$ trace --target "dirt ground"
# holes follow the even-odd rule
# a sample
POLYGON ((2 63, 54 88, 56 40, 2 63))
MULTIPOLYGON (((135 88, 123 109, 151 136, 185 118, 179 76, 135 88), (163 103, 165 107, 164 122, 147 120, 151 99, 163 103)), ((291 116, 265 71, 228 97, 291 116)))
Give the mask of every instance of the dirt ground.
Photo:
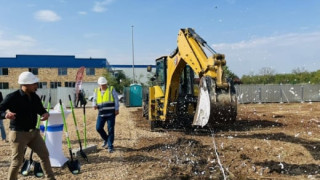
MULTIPOLYGON (((98 134, 95 130, 95 123, 96 113, 92 108, 87 109, 88 144, 98 144, 98 151, 87 154, 89 162, 77 156, 81 164, 81 173, 77 175, 72 175, 67 167, 59 168, 53 168, 57 179, 126 179, 152 179, 156 180, 169 179, 225 179, 281 179, 320 179, 320 171, 319 167, 320 161, 320 103, 297 103, 295 104, 244 104, 238 105, 238 115, 236 123, 226 126, 217 127, 211 130, 195 130, 191 132, 180 130, 165 130, 151 133, 148 121, 142 117, 141 108, 127 108, 122 105, 116 121, 115 152, 110 154, 100 146, 102 142, 98 134)), ((0 142, 0 179, 6 179, 8 168, 10 164, 10 149, 8 143, 0 142)), ((72 117, 70 114, 67 119, 73 148, 78 148, 72 117)), ((82 117, 83 119, 82 109, 78 108, 76 113, 79 129, 83 130, 82 117)), ((65 139, 63 137, 63 149, 65 156, 69 157, 68 151, 65 139)), ((39 179, 32 176, 24 177, 20 174, 18 179, 39 179)), ((5 120, 4 124, 8 132, 9 121, 5 120)))

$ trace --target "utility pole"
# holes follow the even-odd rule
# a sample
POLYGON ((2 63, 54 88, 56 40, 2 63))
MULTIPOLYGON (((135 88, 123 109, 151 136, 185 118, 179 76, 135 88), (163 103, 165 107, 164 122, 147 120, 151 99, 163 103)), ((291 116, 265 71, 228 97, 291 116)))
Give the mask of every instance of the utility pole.
POLYGON ((132 59, 133 65, 132 63, 133 75, 133 85, 135 82, 135 78, 134 63, 134 46, 133 31, 133 27, 134 27, 132 24, 131 28, 132 26, 132 59))

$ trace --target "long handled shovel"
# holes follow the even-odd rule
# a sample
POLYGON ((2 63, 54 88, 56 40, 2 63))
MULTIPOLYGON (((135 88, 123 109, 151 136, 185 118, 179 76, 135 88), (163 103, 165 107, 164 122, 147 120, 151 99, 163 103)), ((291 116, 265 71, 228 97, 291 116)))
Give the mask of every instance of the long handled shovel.
MULTIPOLYGON (((35 163, 35 160, 34 162, 32 158, 33 154, 33 150, 31 150, 30 155, 30 156, 29 160, 25 160, 23 165, 21 169, 21 173, 24 177, 25 176, 29 175, 29 173, 31 169, 32 165, 33 167, 35 163)), ((40 125, 40 116, 38 116, 36 128, 39 129, 40 125)), ((43 104, 45 100, 45 96, 41 96, 41 98, 42 104, 43 104)), ((26 148, 25 151, 26 153, 26 148)))
POLYGON ((69 169, 72 173, 73 174, 79 174, 80 172, 80 164, 78 160, 73 160, 73 158, 71 146, 69 137, 68 132, 67 125, 65 117, 63 108, 61 99, 59 100, 61 112, 63 120, 64 125, 64 129, 66 136, 68 147, 71 159, 71 162, 70 159, 67 163, 67 165, 69 169))
MULTIPOLYGON (((42 117, 38 116, 38 120, 36 126, 37 129, 41 128, 40 127, 40 118, 42 117)), ((44 94, 43 99, 41 99, 42 101, 42 105, 44 105, 46 97, 46 94, 45 96, 44 94)))
MULTIPOLYGON (((48 120, 46 120, 44 130, 44 137, 43 138, 45 142, 46 140, 46 133, 48 125, 48 120)), ((47 107, 47 111, 49 114, 49 112, 51 108, 51 97, 50 95, 47 107)))
POLYGON ((74 123, 76 129, 77 137, 79 142, 80 150, 80 154, 88 163, 88 159, 85 153, 84 151, 83 153, 81 142, 80 136, 77 124, 76 118, 74 112, 73 104, 72 103, 71 97, 69 94, 69 97, 70 105, 73 117, 74 123))
MULTIPOLYGON (((40 163, 38 162, 34 162, 34 175, 37 177, 42 177, 44 175, 43 170, 40 163)), ((44 128, 44 134, 43 138, 45 142, 46 140, 46 133, 48 124, 48 120, 46 120, 44 128)), ((47 112, 49 113, 51 106, 51 97, 50 95, 47 107, 47 112)))
POLYGON ((83 107, 83 115, 84 129, 84 146, 86 149, 87 145, 87 135, 86 130, 87 132, 86 127, 86 113, 85 104, 83 107))

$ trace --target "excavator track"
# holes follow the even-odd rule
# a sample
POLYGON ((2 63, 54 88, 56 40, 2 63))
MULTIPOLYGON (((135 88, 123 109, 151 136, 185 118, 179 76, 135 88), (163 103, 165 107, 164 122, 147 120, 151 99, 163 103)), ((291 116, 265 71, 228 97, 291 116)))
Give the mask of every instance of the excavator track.
POLYGON ((201 77, 199 86, 200 92, 198 97, 198 101, 196 111, 193 122, 193 125, 198 126, 202 126, 202 127, 206 126, 211 127, 221 124, 225 124, 227 123, 234 122, 236 118, 237 114, 237 101, 235 91, 233 86, 230 82, 228 89, 219 89, 216 85, 215 80, 210 77, 201 77))

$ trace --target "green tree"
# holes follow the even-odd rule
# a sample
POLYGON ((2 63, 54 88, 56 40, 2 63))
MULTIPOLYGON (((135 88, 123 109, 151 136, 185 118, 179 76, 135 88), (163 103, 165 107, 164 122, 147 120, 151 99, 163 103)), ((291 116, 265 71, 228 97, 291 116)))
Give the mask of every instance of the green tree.
POLYGON ((231 71, 228 66, 224 66, 223 69, 224 74, 226 78, 228 78, 232 79, 239 78, 236 74, 231 71))
POLYGON ((228 66, 224 66, 223 69, 224 74, 226 78, 230 79, 236 84, 240 84, 242 83, 239 77, 234 73, 230 70, 228 66))
POLYGON ((117 92, 122 93, 123 93, 123 88, 129 86, 131 81, 131 79, 127 77, 126 76, 122 71, 118 71, 116 77, 114 74, 116 73, 113 73, 113 74, 107 71, 108 72, 104 73, 104 77, 108 80, 108 84, 112 86, 116 89, 117 92))
POLYGON ((147 77, 148 81, 146 83, 147 88, 148 87, 153 85, 153 81, 151 81, 151 78, 155 76, 155 72, 151 72, 147 74, 147 77))

